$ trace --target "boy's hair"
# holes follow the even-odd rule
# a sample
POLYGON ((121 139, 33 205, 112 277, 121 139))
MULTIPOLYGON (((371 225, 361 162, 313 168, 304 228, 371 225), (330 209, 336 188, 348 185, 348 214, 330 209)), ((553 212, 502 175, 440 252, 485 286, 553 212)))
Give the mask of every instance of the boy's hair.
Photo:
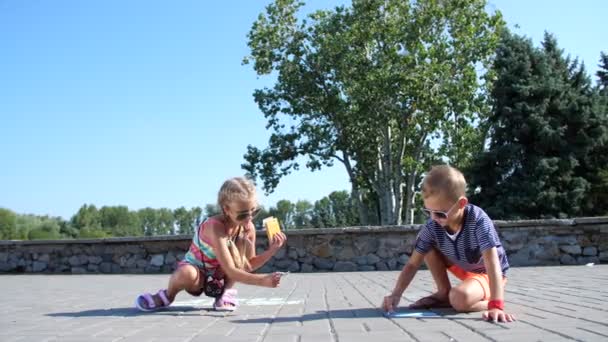
POLYGON ((423 198, 426 198, 437 195, 442 196, 452 201, 456 201, 461 197, 466 196, 466 181, 462 173, 456 168, 446 165, 438 165, 432 167, 425 177, 422 184, 422 192, 423 198))
MULTIPOLYGON (((245 201, 256 200, 256 191, 254 183, 249 179, 242 177, 234 177, 225 181, 218 192, 218 205, 223 212, 224 207, 235 201, 245 201)), ((229 250, 234 262, 235 266, 240 269, 244 269, 248 271, 252 268, 251 267, 247 258, 247 250, 252 249, 251 243, 247 237, 247 233, 243 227, 239 227, 237 236, 232 239, 229 245, 229 250)))

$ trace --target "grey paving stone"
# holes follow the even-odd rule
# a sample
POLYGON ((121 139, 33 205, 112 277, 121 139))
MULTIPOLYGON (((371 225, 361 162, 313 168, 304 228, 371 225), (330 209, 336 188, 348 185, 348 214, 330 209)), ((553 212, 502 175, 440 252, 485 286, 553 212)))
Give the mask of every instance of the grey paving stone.
MULTIPOLYGON (((167 341, 171 342, 224 341, 288 342, 325 341, 337 342, 352 341, 560 341, 565 340, 608 341, 608 308, 604 305, 608 300, 608 265, 578 266, 515 268, 510 270, 506 290, 506 309, 520 319, 511 324, 494 324, 482 321, 480 313, 459 314, 449 309, 435 310, 439 318, 385 318, 377 307, 391 289, 398 275, 398 271, 376 272, 316 273, 289 274, 278 289, 239 286, 240 307, 235 313, 220 313, 209 310, 212 300, 206 297, 193 297, 182 292, 168 310, 143 314, 132 308, 135 297, 143 291, 155 292, 166 286, 168 275, 0 275, 0 341, 26 342, 31 341, 167 341)), ((429 271, 420 271, 402 298, 400 305, 404 306, 433 291, 434 285, 429 271)))

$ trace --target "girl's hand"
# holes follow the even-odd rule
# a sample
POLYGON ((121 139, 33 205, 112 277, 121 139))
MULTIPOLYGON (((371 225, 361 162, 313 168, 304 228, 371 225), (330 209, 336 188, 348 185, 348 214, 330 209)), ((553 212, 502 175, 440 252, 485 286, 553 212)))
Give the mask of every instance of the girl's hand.
POLYGON ((279 232, 273 236, 271 243, 270 241, 269 249, 273 254, 277 252, 284 244, 286 241, 286 236, 283 232, 279 232))
POLYGON ((261 286, 274 288, 278 286, 280 283, 281 277, 281 273, 279 272, 275 272, 266 275, 262 278, 262 282, 260 284, 261 286))

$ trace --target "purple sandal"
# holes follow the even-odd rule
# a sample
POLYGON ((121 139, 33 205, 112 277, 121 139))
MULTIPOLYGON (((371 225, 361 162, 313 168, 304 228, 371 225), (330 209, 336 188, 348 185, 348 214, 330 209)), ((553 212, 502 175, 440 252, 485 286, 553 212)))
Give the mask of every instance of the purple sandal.
POLYGON ((136 308, 144 312, 151 312, 168 307, 171 303, 168 298, 166 294, 166 290, 161 289, 157 293, 158 297, 162 300, 162 305, 157 306, 152 295, 149 293, 145 293, 137 297, 135 304, 136 308))
POLYGON ((213 304, 213 309, 217 311, 235 311, 238 305, 238 301, 236 297, 238 293, 236 289, 227 289, 220 298, 216 299, 213 304))

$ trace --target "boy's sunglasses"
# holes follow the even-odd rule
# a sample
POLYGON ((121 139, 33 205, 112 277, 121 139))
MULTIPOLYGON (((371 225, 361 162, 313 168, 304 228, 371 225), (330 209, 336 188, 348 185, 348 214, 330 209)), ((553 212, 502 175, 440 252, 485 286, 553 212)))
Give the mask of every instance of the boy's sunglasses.
POLYGON ((262 208, 257 208, 250 211, 242 212, 237 214, 236 216, 236 220, 238 221, 242 221, 248 218, 249 217, 254 218, 260 213, 261 209, 262 208))
POLYGON ((423 213, 429 218, 435 215, 436 218, 441 219, 446 219, 448 218, 450 213, 453 209, 458 203, 460 199, 454 203, 448 211, 444 211, 432 210, 426 208, 422 208, 423 213))

